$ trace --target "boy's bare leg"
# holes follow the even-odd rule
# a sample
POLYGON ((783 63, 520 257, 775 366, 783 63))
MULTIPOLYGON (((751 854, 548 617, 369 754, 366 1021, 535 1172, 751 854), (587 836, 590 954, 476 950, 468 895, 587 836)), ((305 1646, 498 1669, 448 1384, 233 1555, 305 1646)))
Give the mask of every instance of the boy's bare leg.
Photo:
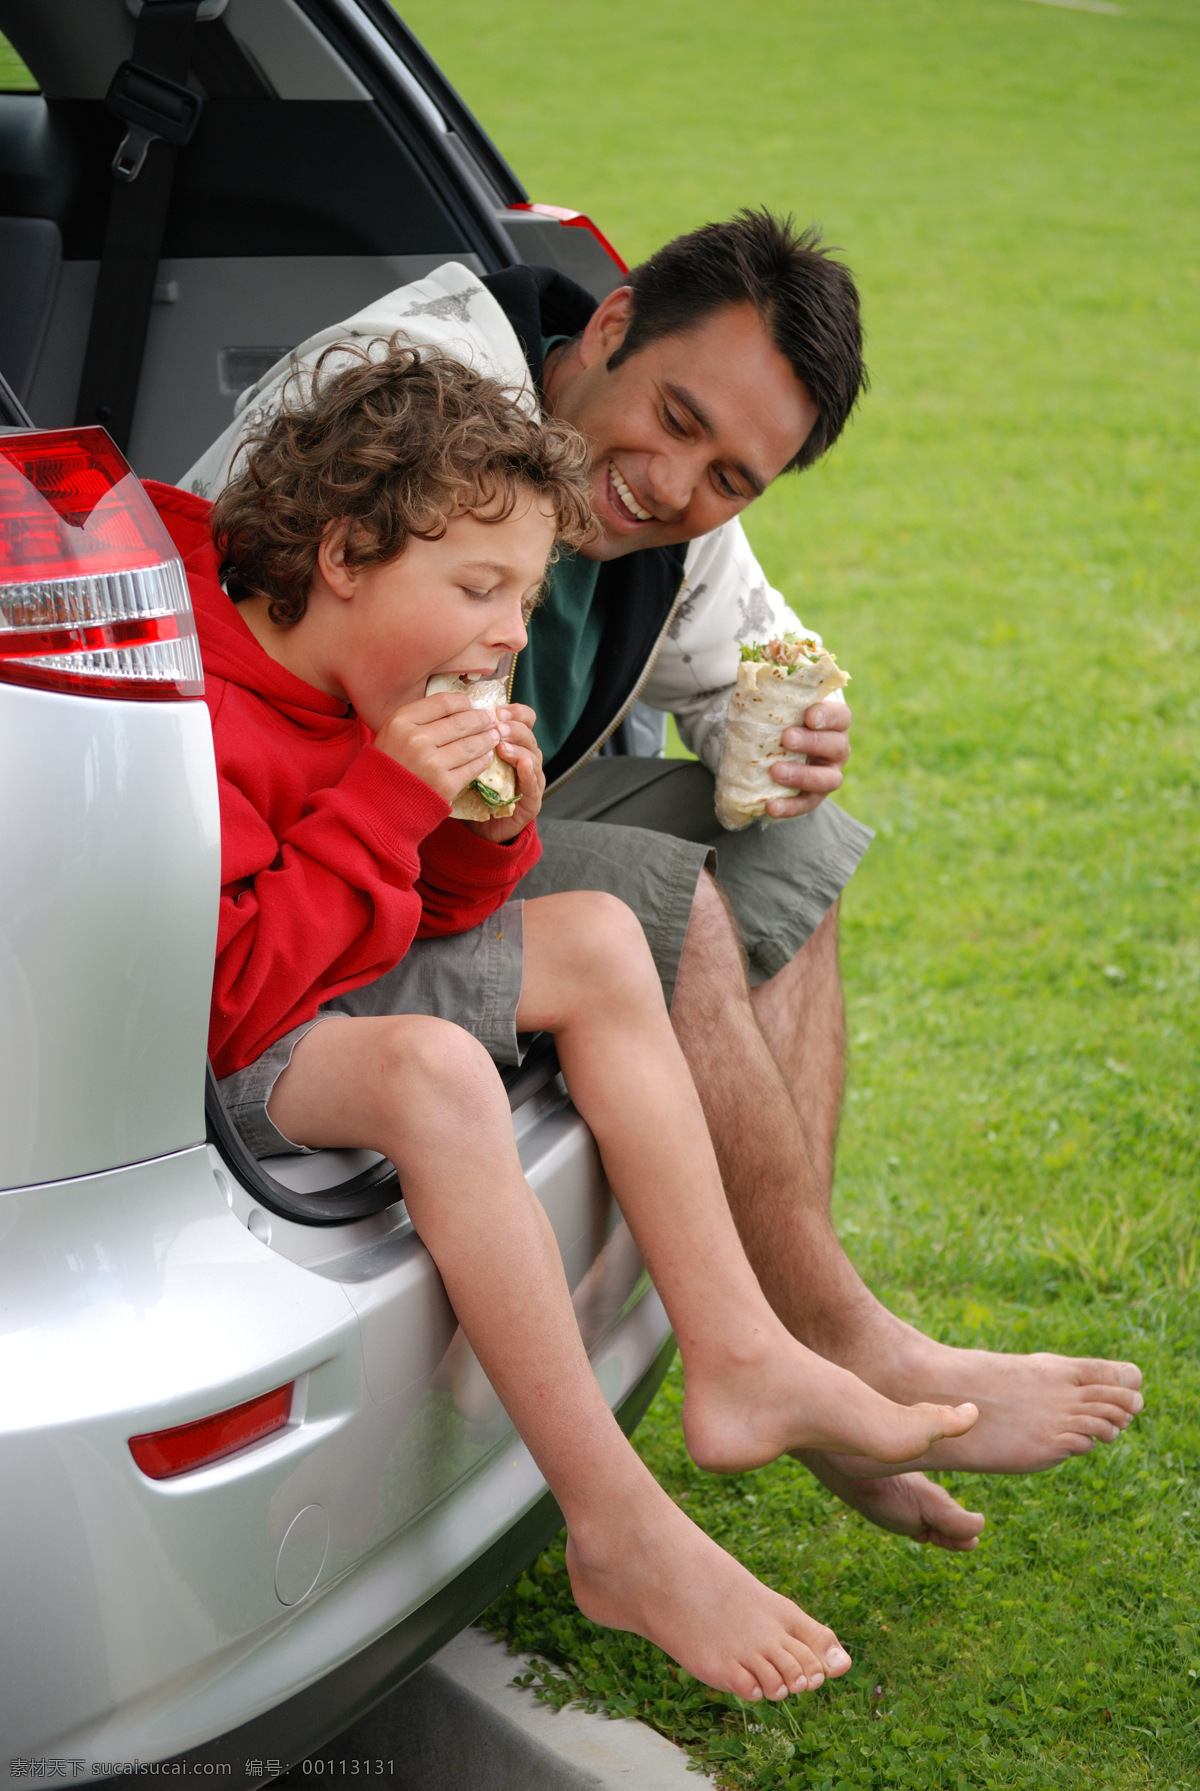
POLYGON ((303 1037, 271 1097, 270 1114, 287 1136, 314 1147, 370 1146, 388 1154, 398 1169, 409 1213, 440 1271, 459 1323, 561 1507, 569 1532, 567 1561, 576 1600, 596 1622, 644 1634, 708 1685, 747 1698, 787 1696, 845 1672, 851 1663, 833 1632, 763 1585, 699 1530, 657 1485, 620 1431, 597 1385, 578 1332, 553 1231, 520 1170, 507 1100, 493 1064, 476 1041, 450 1023, 419 1016, 329 1019, 303 1037))
POLYGON ((642 928, 632 912, 610 895, 577 891, 530 900, 524 904, 525 965, 518 1028, 553 1031, 568 1088, 597 1140, 611 1185, 673 1324, 685 1373, 684 1431, 696 1463, 718 1471, 736 1471, 764 1464, 797 1447, 832 1449, 891 1463, 910 1459, 942 1436, 960 1434, 976 1420, 973 1406, 895 1405, 794 1339, 769 1306, 740 1244, 723 1191, 698 1096, 675 1038, 642 928))
MULTIPOLYGON (((991 1472, 1036 1472, 1116 1437, 1141 1407, 1140 1372, 1134 1364, 1042 1354, 1026 1356, 950 1348, 924 1336, 889 1313, 867 1289, 842 1249, 831 1224, 827 1173, 814 1165, 796 1107, 759 1023, 745 980, 740 942, 723 898, 707 874, 700 878, 671 1017, 702 1099, 736 1225, 768 1299, 792 1333, 829 1358, 851 1368, 873 1387, 897 1400, 973 1401, 981 1410, 979 1425, 959 1439, 940 1441, 919 1465, 991 1472)), ((777 1043, 785 1026, 783 1007, 770 993, 756 997, 757 1007, 777 1043)), ((818 1038, 780 1046, 781 1056, 803 1065, 827 1049, 818 1038)), ((800 1031, 821 1026, 800 1008, 789 1022, 800 1031)), ((954 1502, 941 1493, 947 1522, 954 1502)), ((830 981, 818 974, 817 998, 830 981)), ((821 943, 828 953, 833 927, 821 943)))

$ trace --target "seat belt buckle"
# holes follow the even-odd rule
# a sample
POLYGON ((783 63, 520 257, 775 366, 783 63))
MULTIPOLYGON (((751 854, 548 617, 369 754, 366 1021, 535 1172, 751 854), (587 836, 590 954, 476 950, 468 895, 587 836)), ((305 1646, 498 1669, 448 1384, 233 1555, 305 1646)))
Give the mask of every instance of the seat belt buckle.
POLYGON ((105 99, 106 107, 129 127, 112 163, 114 177, 125 182, 135 181, 141 171, 150 144, 160 136, 177 147, 186 146, 194 133, 202 108, 202 98, 188 88, 131 61, 119 65, 105 99))
POLYGON ((115 178, 126 183, 136 180, 142 169, 150 144, 157 139, 157 134, 133 124, 127 131, 112 161, 112 172, 115 178))

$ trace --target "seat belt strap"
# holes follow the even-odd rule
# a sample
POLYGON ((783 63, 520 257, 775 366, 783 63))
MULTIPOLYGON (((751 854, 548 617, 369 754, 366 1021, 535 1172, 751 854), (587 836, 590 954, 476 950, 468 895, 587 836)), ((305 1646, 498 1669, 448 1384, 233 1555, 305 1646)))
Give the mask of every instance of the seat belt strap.
POLYGON ((106 97, 106 106, 128 126, 112 165, 113 185, 76 413, 76 424, 103 423, 123 452, 129 443, 178 149, 190 141, 200 114, 202 99, 185 86, 200 0, 144 0, 136 28, 132 59, 117 68, 106 97))

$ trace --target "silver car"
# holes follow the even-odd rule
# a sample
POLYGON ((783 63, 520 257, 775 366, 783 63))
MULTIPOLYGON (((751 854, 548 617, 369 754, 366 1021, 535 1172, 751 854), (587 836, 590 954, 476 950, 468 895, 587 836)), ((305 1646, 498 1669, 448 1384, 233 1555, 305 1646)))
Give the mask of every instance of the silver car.
MULTIPOLYGON (((185 579, 138 477, 176 478, 229 420, 234 395, 293 343, 450 257, 487 272, 524 260, 551 264, 603 294, 622 271, 600 236, 576 214, 539 211, 385 0, 172 0, 194 28, 183 80, 146 67, 140 0, 0 0, 0 25, 41 90, 0 94, 0 1071, 0 1776, 104 1777, 174 1760, 233 1785, 252 1782, 261 1761, 290 1765, 338 1734, 484 1608, 560 1527, 559 1512, 464 1342, 389 1163, 364 1150, 254 1162, 224 1116, 205 1057, 219 885, 219 821, 212 745, 185 579), (128 199, 155 140, 172 145, 165 197, 128 199), (131 367, 129 318, 112 299, 142 280, 146 304, 131 367), (109 432, 86 409, 103 379, 114 384, 109 432)), ((508 1080, 515 1130, 525 1168, 554 1225, 599 1383, 628 1429, 643 1412, 671 1358, 667 1326, 546 1040, 508 1080)))

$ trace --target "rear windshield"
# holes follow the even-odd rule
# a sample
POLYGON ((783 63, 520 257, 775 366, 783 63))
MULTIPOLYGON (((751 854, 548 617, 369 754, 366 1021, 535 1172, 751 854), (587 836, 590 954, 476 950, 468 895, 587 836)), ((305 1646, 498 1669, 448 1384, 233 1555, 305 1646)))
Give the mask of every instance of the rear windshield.
POLYGON ((38 84, 5 37, 0 33, 0 92, 38 92, 38 84))

